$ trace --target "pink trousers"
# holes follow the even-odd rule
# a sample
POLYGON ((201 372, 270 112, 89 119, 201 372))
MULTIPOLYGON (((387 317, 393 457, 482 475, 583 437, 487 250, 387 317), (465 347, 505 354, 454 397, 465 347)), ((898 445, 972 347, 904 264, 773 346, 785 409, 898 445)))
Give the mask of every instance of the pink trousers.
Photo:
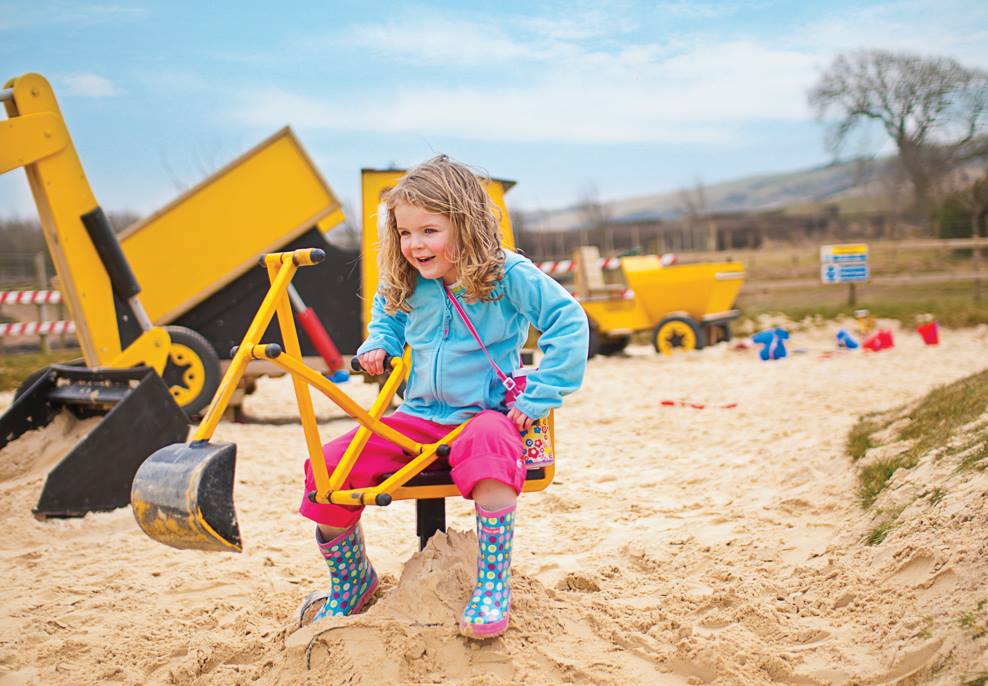
MULTIPOLYGON (((453 481, 463 496, 470 499, 474 486, 481 480, 492 479, 508 485, 520 494, 525 478, 525 471, 520 434, 515 424, 500 412, 488 410, 475 416, 464 430, 452 443, 448 463, 453 481)), ((376 435, 372 435, 342 488, 360 488, 376 485, 384 474, 396 471, 410 460, 398 446, 376 435)), ((364 507, 312 503, 306 494, 316 488, 309 460, 305 464, 305 489, 299 511, 303 516, 320 524, 347 529, 359 519, 364 507)), ((434 443, 456 427, 396 412, 389 417, 381 421, 419 443, 434 443)), ((355 429, 323 445, 323 454, 330 474, 342 456, 357 430, 355 429)), ((446 460, 438 459, 432 466, 446 467, 446 460)))

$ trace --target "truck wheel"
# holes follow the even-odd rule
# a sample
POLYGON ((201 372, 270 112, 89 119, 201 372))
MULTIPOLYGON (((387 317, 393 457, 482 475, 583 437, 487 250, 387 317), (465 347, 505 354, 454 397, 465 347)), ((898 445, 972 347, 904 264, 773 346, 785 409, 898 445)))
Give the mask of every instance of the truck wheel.
POLYGON ((601 336, 598 327, 591 322, 589 326, 589 335, 587 359, 589 360, 595 356, 600 352, 601 340, 601 336))
POLYGON ((632 339, 630 335, 603 337, 599 344, 599 354, 606 356, 614 355, 624 350, 632 339))
MULTIPOLYGON (((13 399, 16 400, 20 397, 33 386, 35 382, 48 372, 50 368, 46 366, 31 373, 23 380, 15 391, 13 399)), ((61 363, 59 364, 70 366, 77 366, 82 367, 86 365, 84 359, 76 359, 71 361, 61 363)))
POLYGON ((732 338, 730 324, 726 323, 721 324, 713 324, 709 326, 707 337, 708 345, 724 342, 730 342, 732 338))
POLYGON ((168 357, 162 377, 172 396, 188 417, 192 418, 209 404, 218 387, 220 379, 220 370, 218 356, 209 342, 198 332, 184 327, 174 326, 165 327, 172 341, 168 357))
POLYGON ((14 393, 14 401, 19 398, 34 385, 34 383, 48 372, 49 367, 44 367, 31 373, 23 380, 14 393))
POLYGON ((685 316, 672 316, 664 319, 657 324, 653 331, 653 344, 656 351, 664 355, 670 355, 679 351, 701 350, 705 344, 705 339, 703 333, 697 324, 692 318, 685 316))

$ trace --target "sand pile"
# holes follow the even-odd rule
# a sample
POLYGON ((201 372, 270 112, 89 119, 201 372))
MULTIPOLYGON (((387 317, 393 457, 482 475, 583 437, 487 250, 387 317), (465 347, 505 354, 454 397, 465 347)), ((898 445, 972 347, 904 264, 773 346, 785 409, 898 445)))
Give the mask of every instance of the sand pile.
MULTIPOLYGON (((292 616, 303 596, 325 584, 325 568, 315 549, 311 527, 296 515, 305 445, 294 424, 221 424, 216 438, 238 443, 237 503, 246 550, 241 556, 174 551, 144 538, 127 510, 62 521, 33 522, 31 484, 3 480, 0 574, 4 580, 0 618, 0 684, 205 684, 446 683, 741 684, 962 683, 988 671, 988 636, 977 636, 986 557, 983 471, 950 483, 939 500, 909 495, 908 479, 951 466, 934 460, 896 478, 871 511, 863 511, 856 497, 855 467, 844 453, 844 438, 860 414, 890 408, 984 367, 986 341, 981 331, 945 331, 939 348, 926 348, 913 333, 897 331, 895 349, 875 354, 833 354, 832 327, 794 333, 789 348, 806 350, 780 362, 761 362, 753 349, 735 351, 724 345, 674 359, 661 359, 648 348, 632 346, 623 357, 592 360, 585 386, 557 416, 559 461, 556 481, 547 492, 521 499, 514 555, 513 625, 503 638, 480 645, 457 636, 456 621, 473 573, 473 522, 470 503, 448 501, 450 532, 417 555, 413 505, 403 501, 364 517, 368 546, 383 583, 373 605, 359 616, 298 628, 292 616), (878 509, 900 508, 897 523, 880 546, 865 545, 878 509), (688 401, 708 408, 662 405, 662 400, 688 401)), ((288 379, 265 380, 246 406, 248 414, 279 420, 296 412, 288 379)), ((348 429, 353 423, 329 405, 318 406, 324 441, 348 429)), ((356 382, 348 388, 366 404, 374 389, 356 382)))

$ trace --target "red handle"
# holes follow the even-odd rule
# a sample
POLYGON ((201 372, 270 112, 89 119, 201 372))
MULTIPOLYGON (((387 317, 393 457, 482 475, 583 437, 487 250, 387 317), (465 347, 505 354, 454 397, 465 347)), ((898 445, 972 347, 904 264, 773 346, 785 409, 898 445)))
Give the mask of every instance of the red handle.
POLYGON ((298 314, 298 318, 303 328, 314 346, 326 363, 330 371, 334 372, 343 368, 343 361, 341 355, 312 308, 308 308, 298 314))

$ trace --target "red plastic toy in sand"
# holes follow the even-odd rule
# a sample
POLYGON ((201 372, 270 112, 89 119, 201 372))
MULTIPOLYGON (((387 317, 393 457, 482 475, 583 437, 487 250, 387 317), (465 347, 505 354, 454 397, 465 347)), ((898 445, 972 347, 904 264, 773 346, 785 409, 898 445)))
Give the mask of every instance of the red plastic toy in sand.
POLYGON ((882 329, 873 334, 862 343, 862 347, 873 352, 876 352, 894 347, 894 342, 892 333, 890 329, 882 329))
POLYGON ((921 336, 926 345, 938 345, 939 341, 938 330, 938 323, 935 321, 931 321, 917 327, 917 331, 921 336))

